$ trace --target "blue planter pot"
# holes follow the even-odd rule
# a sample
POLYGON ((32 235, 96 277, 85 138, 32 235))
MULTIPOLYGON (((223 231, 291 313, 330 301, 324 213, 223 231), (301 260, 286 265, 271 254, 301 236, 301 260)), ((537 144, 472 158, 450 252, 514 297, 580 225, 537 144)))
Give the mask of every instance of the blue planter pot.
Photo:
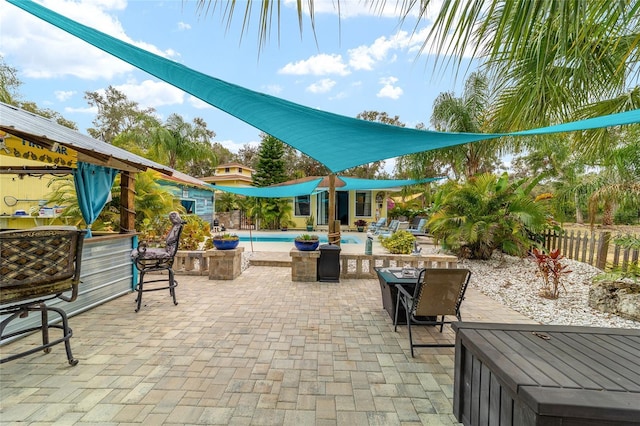
POLYGON ((214 247, 219 250, 229 250, 234 249, 238 246, 239 242, 239 240, 215 240, 214 238, 213 243, 214 247))
POLYGON ((317 249, 319 245, 319 241, 295 241, 294 239, 294 244, 297 249, 301 251, 312 251, 317 249))

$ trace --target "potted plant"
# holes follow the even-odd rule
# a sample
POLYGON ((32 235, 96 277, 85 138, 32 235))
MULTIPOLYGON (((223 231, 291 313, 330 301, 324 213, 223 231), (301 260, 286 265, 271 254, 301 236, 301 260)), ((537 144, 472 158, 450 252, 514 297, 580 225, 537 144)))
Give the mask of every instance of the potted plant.
POLYGON ((314 223, 314 215, 312 214, 305 220, 306 224, 306 230, 310 232, 313 231, 314 223))
POLYGON ((365 227, 367 226, 367 221, 366 221, 362 219, 359 219, 354 222, 354 223, 358 231, 359 232, 363 232, 365 227))
POLYGON ((282 218, 281 216, 279 223, 280 223, 280 227, 282 231, 287 231, 289 226, 293 226, 294 224, 292 220, 291 220, 289 216, 283 216, 282 218))
POLYGON ((312 251, 317 249, 319 245, 319 236, 312 234, 302 234, 295 237, 294 244, 297 249, 301 251, 312 251))
POLYGON ((238 246, 239 242, 239 236, 235 234, 224 233, 216 235, 212 238, 213 244, 214 247, 219 250, 229 250, 234 249, 238 246))

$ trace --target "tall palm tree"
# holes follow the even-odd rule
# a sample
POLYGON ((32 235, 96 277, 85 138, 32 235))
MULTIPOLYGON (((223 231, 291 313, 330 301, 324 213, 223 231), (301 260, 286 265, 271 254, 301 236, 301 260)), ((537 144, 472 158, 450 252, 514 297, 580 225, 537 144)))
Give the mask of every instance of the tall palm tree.
POLYGON ((169 116, 164 124, 151 130, 151 136, 152 140, 151 151, 157 161, 164 162, 171 168, 176 169, 180 164, 193 158, 210 158, 214 160, 214 154, 211 149, 210 140, 216 134, 206 128, 206 123, 197 119, 192 123, 186 122, 179 114, 173 114, 169 116))
MULTIPOLYGON (((464 92, 461 97, 457 97, 451 92, 440 93, 434 102, 431 123, 437 131, 481 133, 487 126, 486 118, 490 104, 488 80, 486 76, 477 72, 473 72, 466 81, 464 92)), ((462 175, 470 177, 482 171, 492 171, 497 159, 497 141, 485 141, 481 143, 466 144, 438 150, 437 155, 444 164, 448 164, 449 168, 457 176, 462 175)), ((433 157, 427 160, 432 161, 433 157)))

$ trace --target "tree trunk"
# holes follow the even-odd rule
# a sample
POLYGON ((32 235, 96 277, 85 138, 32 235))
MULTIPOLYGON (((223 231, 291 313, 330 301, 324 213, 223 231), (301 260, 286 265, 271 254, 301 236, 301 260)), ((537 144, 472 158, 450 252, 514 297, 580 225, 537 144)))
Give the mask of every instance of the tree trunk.
POLYGON ((614 211, 615 207, 613 203, 609 202, 605 202, 603 209, 602 225, 605 226, 612 226, 613 224, 614 211))
POLYGON ((580 224, 584 224, 584 218, 581 210, 580 205, 578 194, 574 194, 574 199, 576 211, 576 223, 580 224))

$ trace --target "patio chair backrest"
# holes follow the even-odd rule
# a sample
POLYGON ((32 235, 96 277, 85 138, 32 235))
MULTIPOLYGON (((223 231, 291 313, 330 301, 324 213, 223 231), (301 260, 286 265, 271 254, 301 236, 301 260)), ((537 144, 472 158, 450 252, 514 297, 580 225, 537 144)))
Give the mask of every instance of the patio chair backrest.
POLYGON ((427 268, 421 272, 422 276, 414 292, 414 302, 411 313, 415 316, 431 316, 452 315, 459 316, 459 309, 468 285, 471 273, 468 269, 432 268, 427 268))
MULTIPOLYGON (((62 293, 70 290, 74 291, 71 298, 75 299, 80 278, 81 257, 85 231, 69 226, 63 226, 57 227, 50 226, 0 232, 0 268, 2 275, 0 282, 0 304, 4 305, 34 299, 44 300, 45 298, 60 297, 62 293)), ((68 300, 67 296, 61 299, 68 300)))
POLYGON ((398 222, 398 223, 394 232, 396 232, 399 230, 405 230, 409 229, 410 223, 405 221, 401 222, 398 222))
POLYGON ((381 218, 376 222, 375 222, 370 225, 369 230, 373 230, 373 231, 377 230, 382 227, 386 224, 386 218, 381 218))
POLYGON ((167 252, 171 257, 175 256, 178 249, 179 241, 184 223, 180 216, 177 212, 174 211, 169 214, 169 219, 172 224, 172 227, 167 236, 166 240, 166 244, 165 248, 167 252))

